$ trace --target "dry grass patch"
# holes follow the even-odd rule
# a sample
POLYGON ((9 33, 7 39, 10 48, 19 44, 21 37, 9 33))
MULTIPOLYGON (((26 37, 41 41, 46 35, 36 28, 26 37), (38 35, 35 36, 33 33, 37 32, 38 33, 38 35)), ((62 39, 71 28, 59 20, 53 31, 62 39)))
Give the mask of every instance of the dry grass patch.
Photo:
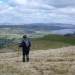
POLYGON ((31 51, 30 54, 30 62, 22 62, 22 54, 20 51, 19 54, 18 56, 18 52, 17 52, 1 53, 0 56, 0 74, 3 75, 74 75, 75 73, 75 46, 71 46, 67 47, 59 48, 56 49, 42 50, 31 51), (18 59, 18 63, 17 61, 18 59))

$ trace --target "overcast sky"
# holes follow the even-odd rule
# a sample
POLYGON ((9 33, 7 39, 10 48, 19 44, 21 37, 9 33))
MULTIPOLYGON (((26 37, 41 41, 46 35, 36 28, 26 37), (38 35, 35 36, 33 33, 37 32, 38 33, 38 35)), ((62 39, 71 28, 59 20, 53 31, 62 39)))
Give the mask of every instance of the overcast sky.
POLYGON ((0 0, 0 23, 52 23, 50 22, 57 23, 62 23, 75 24, 75 0, 0 0))

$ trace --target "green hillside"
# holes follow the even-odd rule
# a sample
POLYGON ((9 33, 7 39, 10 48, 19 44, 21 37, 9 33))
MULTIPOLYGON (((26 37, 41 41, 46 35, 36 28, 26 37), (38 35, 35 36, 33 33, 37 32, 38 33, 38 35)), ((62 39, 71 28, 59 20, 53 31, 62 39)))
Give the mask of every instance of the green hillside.
POLYGON ((75 45, 75 38, 71 37, 67 37, 62 35, 58 35, 52 34, 51 35, 47 35, 40 39, 42 40, 46 40, 58 42, 61 42, 73 45, 75 45))
POLYGON ((45 35, 44 37, 34 41, 32 41, 32 47, 30 48, 34 49, 38 49, 36 50, 41 49, 46 49, 55 48, 59 48, 67 46, 75 45, 75 38, 70 37, 66 37, 62 35, 57 35, 53 34, 55 35, 51 34, 49 35, 45 35))

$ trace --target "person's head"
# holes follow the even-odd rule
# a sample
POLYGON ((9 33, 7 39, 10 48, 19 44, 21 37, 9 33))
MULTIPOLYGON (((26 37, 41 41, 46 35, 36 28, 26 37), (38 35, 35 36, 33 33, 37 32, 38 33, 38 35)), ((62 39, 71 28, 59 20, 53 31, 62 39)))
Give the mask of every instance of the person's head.
POLYGON ((23 38, 27 38, 27 36, 25 35, 23 35, 23 38))

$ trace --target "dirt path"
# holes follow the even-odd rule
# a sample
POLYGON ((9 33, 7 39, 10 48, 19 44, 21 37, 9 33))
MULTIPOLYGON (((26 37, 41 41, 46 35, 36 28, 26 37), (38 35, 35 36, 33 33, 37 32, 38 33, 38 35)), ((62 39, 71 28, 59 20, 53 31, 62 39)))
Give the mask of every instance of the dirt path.
POLYGON ((68 46, 70 47, 66 47, 55 49, 43 50, 31 51, 30 54, 30 62, 22 62, 22 56, 21 52, 17 53, 17 52, 1 53, 0 56, 0 75, 74 75, 75 73, 75 46, 68 46))

